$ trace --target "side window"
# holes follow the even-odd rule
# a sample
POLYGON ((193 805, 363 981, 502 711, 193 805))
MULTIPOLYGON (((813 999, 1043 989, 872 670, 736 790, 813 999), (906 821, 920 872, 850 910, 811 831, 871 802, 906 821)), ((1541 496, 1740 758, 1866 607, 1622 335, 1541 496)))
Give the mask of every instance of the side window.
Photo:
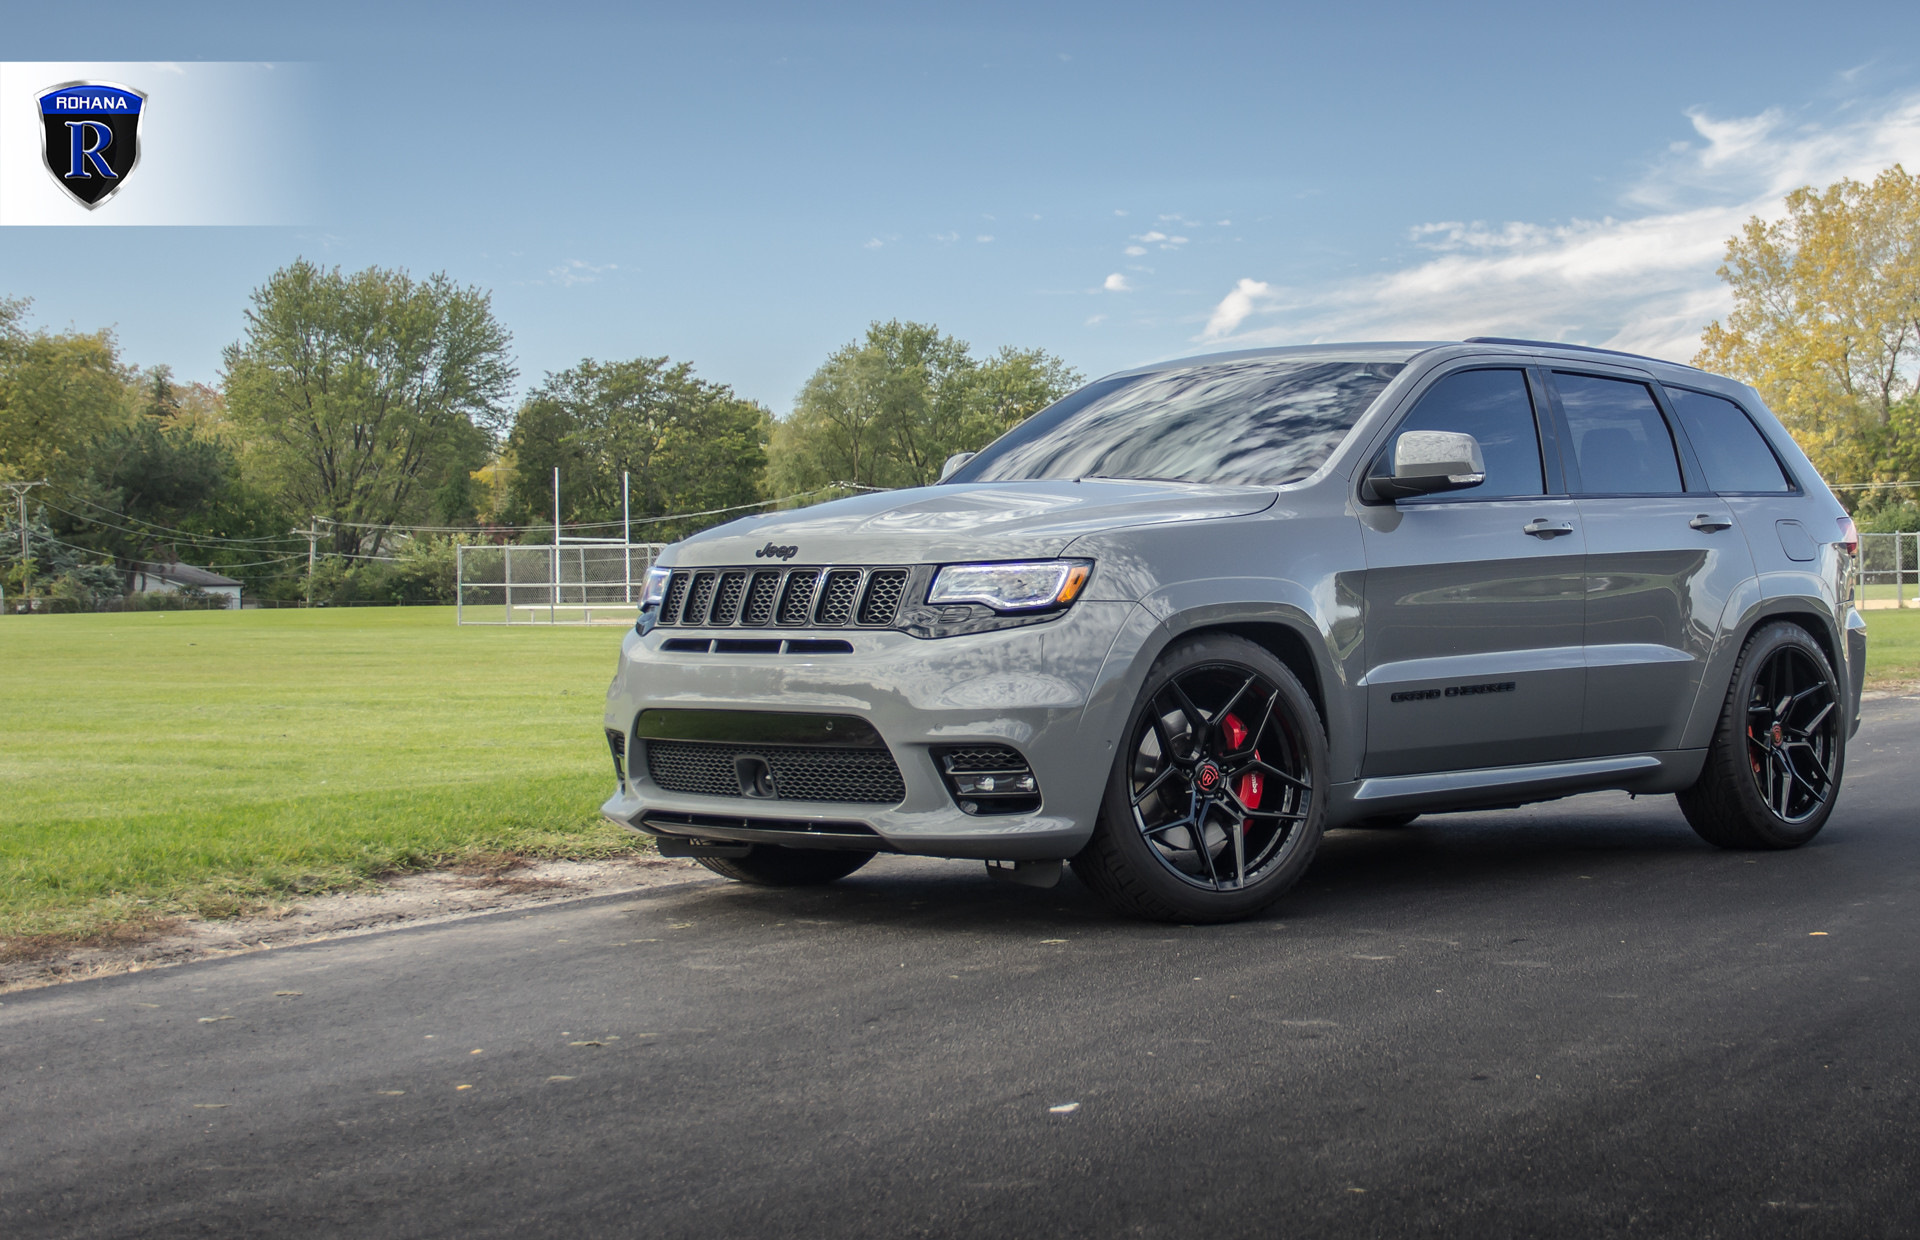
POLYGON ((1481 446, 1487 473, 1486 481, 1478 487, 1450 494, 1449 499, 1466 500, 1542 495, 1545 491, 1538 433, 1524 372, 1516 368, 1460 371, 1443 378, 1425 394, 1398 431, 1438 430, 1471 433, 1481 446))
POLYGON ((1787 492, 1792 488, 1776 457, 1743 409, 1729 399, 1669 386, 1667 392, 1712 490, 1724 492, 1787 492))
POLYGON ((1600 494, 1672 494, 1684 491, 1674 440, 1648 387, 1641 382, 1555 372, 1554 381, 1565 412, 1584 492, 1600 494))

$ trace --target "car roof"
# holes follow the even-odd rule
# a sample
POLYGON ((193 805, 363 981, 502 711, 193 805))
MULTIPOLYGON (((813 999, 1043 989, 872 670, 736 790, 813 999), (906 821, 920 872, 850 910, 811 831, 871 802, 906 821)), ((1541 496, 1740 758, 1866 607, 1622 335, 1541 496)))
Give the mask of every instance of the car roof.
POLYGON ((1504 354, 1533 357, 1558 355, 1568 361, 1617 359, 1700 379, 1718 378, 1687 364, 1644 355, 1578 344, 1500 337, 1474 337, 1459 341, 1418 341, 1325 343, 1252 349, 1180 357, 1118 372, 1113 377, 1138 375, 1193 366, 1270 358, 1306 360, 1317 358, 1361 362, 1406 363, 1422 355, 1449 349, 1461 355, 1504 354))

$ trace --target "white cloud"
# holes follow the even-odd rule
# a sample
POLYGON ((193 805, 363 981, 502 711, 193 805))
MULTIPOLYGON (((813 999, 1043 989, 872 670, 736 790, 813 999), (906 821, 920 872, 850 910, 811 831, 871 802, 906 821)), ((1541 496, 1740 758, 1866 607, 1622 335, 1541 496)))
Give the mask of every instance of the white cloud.
POLYGON ((951 244, 959 240, 959 234, 955 231, 949 231, 949 232, 937 234, 931 234, 930 238, 935 241, 945 244, 951 244))
POLYGON ((989 243, 995 240, 994 236, 990 234, 980 234, 975 237, 976 243, 989 243))
POLYGON ((1108 275, 1104 281, 1102 287, 1105 291, 1114 292, 1123 292, 1132 291, 1132 287, 1122 273, 1116 272, 1108 275))
POLYGON ((1168 240, 1167 235, 1157 230, 1153 230, 1133 238, 1136 242, 1149 243, 1162 242, 1168 240))
POLYGON ((1857 103, 1820 122, 1794 120, 1776 108, 1748 117, 1717 118, 1697 110, 1689 113, 1697 140, 1674 144, 1620 195, 1621 215, 1561 223, 1449 221, 1417 224, 1409 236, 1427 257, 1393 271, 1321 288, 1291 289, 1244 277, 1219 301, 1199 339, 1251 344, 1340 339, 1440 339, 1482 334, 1573 340, 1687 361, 1696 352, 1701 328, 1730 308, 1730 295, 1715 274, 1727 241, 1752 216, 1776 218, 1788 190, 1846 177, 1868 179, 1895 162, 1920 163, 1920 93, 1871 106, 1857 103))
POLYGON ((873 249, 882 248, 885 244, 879 237, 873 237, 864 243, 864 248, 873 249))
POLYGON ((1124 252, 1127 256, 1134 257, 1143 256, 1149 252, 1142 246, 1138 245, 1130 245, 1125 248, 1124 252))
POLYGON ((570 259, 558 266, 548 269, 549 282, 566 287, 596 282, 603 274, 618 270, 617 264, 594 265, 578 259, 570 259))
POLYGON ((1215 307, 1204 333, 1209 338, 1225 337, 1235 331, 1254 310, 1258 301, 1269 298, 1273 292, 1267 283, 1241 277, 1235 288, 1215 307))
POLYGON ((1105 321, 1108 316, 1104 314, 1096 314, 1089 317, 1085 322, 1085 326, 1095 326, 1105 321))

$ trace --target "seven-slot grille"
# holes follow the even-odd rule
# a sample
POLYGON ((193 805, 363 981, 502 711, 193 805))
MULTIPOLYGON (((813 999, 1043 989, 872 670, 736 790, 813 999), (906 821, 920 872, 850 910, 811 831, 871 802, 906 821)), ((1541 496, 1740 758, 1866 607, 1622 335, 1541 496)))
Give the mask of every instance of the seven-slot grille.
POLYGON ((805 568, 781 569, 716 569, 675 571, 670 578, 657 622, 660 627, 715 628, 735 627, 820 628, 890 627, 904 600, 909 572, 904 568, 805 568))

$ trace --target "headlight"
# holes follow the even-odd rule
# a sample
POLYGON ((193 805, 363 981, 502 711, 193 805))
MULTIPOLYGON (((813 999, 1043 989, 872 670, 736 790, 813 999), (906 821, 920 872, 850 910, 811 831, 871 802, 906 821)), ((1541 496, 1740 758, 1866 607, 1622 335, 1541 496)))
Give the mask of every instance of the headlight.
POLYGON ((663 567, 653 567, 648 570, 642 604, 643 609, 658 607, 664 599, 671 576, 671 570, 663 567))
POLYGON ((980 602, 998 611, 1029 611, 1065 606, 1077 597, 1090 575, 1093 562, 1084 560, 1052 560, 1028 562, 950 565, 940 568, 929 591, 928 603, 932 605, 980 602))

